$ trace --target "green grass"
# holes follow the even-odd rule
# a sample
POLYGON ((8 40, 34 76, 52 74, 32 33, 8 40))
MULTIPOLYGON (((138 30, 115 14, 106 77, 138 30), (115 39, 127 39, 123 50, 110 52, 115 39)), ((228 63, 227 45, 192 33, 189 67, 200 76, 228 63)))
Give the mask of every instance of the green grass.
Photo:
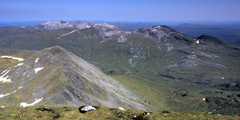
MULTIPOLYGON (((32 52, 30 51, 25 51, 10 49, 1 49, 0 52, 0 56, 3 56, 4 55, 17 57, 26 58, 31 55, 32 52)), ((6 59, 0 58, 0 71, 2 71, 8 69, 8 68, 18 64, 19 63, 20 63, 19 61, 10 59, 6 59)))
POLYGON ((8 59, 0 59, 0 71, 3 71, 9 68, 9 67, 17 65, 19 62, 19 61, 8 59))
MULTIPOLYGON (((180 81, 176 80, 161 80, 154 82, 149 82, 144 79, 137 77, 122 75, 109 75, 116 80, 124 86, 129 90, 135 93, 140 98, 140 102, 144 103, 147 108, 152 111, 164 110, 180 112, 185 111, 200 111, 202 112, 207 111, 211 112, 231 115, 233 114, 237 115, 238 107, 237 109, 238 104, 231 99, 226 96, 232 96, 238 94, 238 91, 227 91, 212 87, 195 83, 185 82, 180 81), (223 103, 219 104, 215 101, 211 101, 211 103, 208 103, 202 99, 209 97, 217 97, 221 98, 220 102, 223 103), (229 103, 224 102, 223 99, 229 100, 229 103), (174 86, 170 86, 171 82, 174 83, 174 86), (226 105, 228 104, 233 104, 230 106, 226 105), (218 109, 217 111, 214 109, 218 109)), ((235 100, 239 101, 239 98, 235 97, 235 100)))
POLYGON ((151 110, 169 110, 170 108, 166 106, 168 105, 166 104, 167 98, 166 91, 171 91, 170 88, 168 88, 165 86, 148 82, 139 78, 135 77, 126 76, 122 75, 111 75, 112 79, 113 78, 123 85, 128 89, 133 92, 137 94, 136 95, 140 97, 141 102, 145 103, 147 108, 148 107, 151 110))
POLYGON ((114 120, 121 120, 119 119, 128 120, 133 119, 136 115, 138 120, 239 120, 240 118, 240 117, 236 116, 225 116, 211 115, 207 113, 203 112, 186 112, 178 113, 158 112, 154 112, 149 115, 143 113, 145 113, 144 111, 128 110, 124 111, 117 109, 113 108, 99 107, 96 111, 92 111, 85 113, 80 113, 77 107, 60 107, 38 106, 31 106, 33 107, 28 107, 24 108, 16 107, 0 108, 0 119, 5 120, 49 120, 53 119, 64 120, 114 120))

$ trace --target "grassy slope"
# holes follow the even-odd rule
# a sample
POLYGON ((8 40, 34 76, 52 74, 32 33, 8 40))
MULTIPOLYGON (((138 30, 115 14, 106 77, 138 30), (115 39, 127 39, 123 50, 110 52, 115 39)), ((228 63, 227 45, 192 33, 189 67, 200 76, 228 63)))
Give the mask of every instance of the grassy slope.
POLYGON ((16 107, 4 108, 0 108, 0 119, 9 120, 15 120, 19 119, 23 120, 48 119, 70 120, 76 119, 89 120, 107 120, 105 119, 114 120, 123 119, 127 120, 132 119, 136 115, 138 116, 139 120, 163 120, 161 119, 170 120, 202 120, 200 119, 209 120, 239 120, 240 118, 236 116, 225 116, 211 115, 207 113, 197 112, 192 112, 174 113, 154 112, 149 115, 145 115, 141 117, 140 115, 144 113, 144 111, 134 111, 132 110, 122 111, 118 109, 101 107, 95 111, 91 111, 83 114, 79 112, 78 108, 74 107, 58 107, 38 106, 34 106, 32 107, 22 108, 16 107))
POLYGON ((19 62, 15 60, 7 59, 0 59, 0 71, 2 71, 10 67, 18 64, 19 62))
MULTIPOLYGON (((230 108, 233 110, 229 110, 219 109, 220 110, 214 112, 214 110, 217 106, 214 104, 209 104, 205 101, 203 101, 203 98, 212 97, 212 96, 224 98, 225 99, 231 101, 227 96, 231 96, 238 93, 238 91, 226 91, 215 88, 204 86, 206 85, 202 85, 191 83, 183 83, 182 81, 172 80, 171 80, 173 83, 178 85, 178 87, 171 87, 167 85, 161 84, 157 82, 149 82, 137 77, 128 76, 124 75, 111 75, 113 78, 122 84, 128 89, 134 92, 139 96, 141 101, 146 103, 146 106, 152 111, 166 110, 173 111, 203 111, 201 112, 207 111, 216 113, 227 114, 237 114, 236 112, 236 108, 230 108)), ((224 99, 223 101, 218 101, 220 102, 224 102, 225 103, 224 99)), ((164 80, 160 81, 164 83, 164 80)), ((170 84, 169 80, 167 84, 170 84)), ((224 104, 221 105, 224 106, 224 104)))
POLYGON ((121 75, 111 75, 111 77, 112 77, 116 80, 122 84, 128 89, 132 91, 138 95, 136 96, 140 96, 141 101, 145 103, 147 107, 151 110, 169 110, 169 109, 165 103, 167 102, 167 98, 165 94, 167 94, 166 91, 170 91, 172 90, 166 90, 171 88, 164 87, 166 86, 151 83, 136 77, 132 77, 121 75))
MULTIPOLYGON (((18 57, 22 58, 26 58, 33 52, 27 51, 14 50, 10 49, 1 49, 0 52, 0 56, 5 56, 3 55, 18 57)), ((2 71, 9 68, 10 67, 11 67, 18 64, 20 62, 15 60, 9 59, 1 59, 0 57, 0 71, 2 71)))

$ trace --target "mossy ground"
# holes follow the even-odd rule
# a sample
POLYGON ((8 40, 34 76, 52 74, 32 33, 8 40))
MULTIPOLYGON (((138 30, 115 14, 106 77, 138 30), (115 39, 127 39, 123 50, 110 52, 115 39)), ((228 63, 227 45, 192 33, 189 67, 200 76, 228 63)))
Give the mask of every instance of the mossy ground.
POLYGON ((227 116, 211 115, 207 113, 199 112, 186 112, 178 113, 158 112, 154 112, 149 114, 151 115, 147 115, 144 111, 128 110, 124 111, 114 108, 99 107, 96 111, 92 111, 85 113, 80 113, 77 107, 60 107, 38 106, 31 106, 33 107, 28 107, 24 108, 16 107, 0 108, 0 119, 5 120, 34 120, 38 119, 43 120, 57 119, 62 120, 94 120, 116 120, 120 119, 127 120, 133 119, 144 120, 240 120, 240 117, 236 116, 227 116), (134 119, 134 116, 138 116, 136 117, 134 119))

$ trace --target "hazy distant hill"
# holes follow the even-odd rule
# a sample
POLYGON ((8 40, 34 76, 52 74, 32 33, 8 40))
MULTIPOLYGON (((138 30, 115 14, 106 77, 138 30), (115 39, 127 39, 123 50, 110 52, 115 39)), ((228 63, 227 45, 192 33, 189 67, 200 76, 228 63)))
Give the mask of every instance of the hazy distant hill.
POLYGON ((207 35, 215 36, 216 37, 226 41, 234 45, 240 46, 240 25, 216 25, 198 24, 180 24, 182 25, 171 26, 175 29, 184 33, 192 36, 207 35))
MULTIPOLYGON (((196 24, 182 24, 179 22, 107 22, 116 26, 121 29, 126 30, 134 30, 138 28, 143 28, 150 27, 156 25, 166 25, 170 26, 175 29, 188 35, 196 37, 202 35, 209 35, 214 36, 221 39, 226 41, 234 45, 240 46, 240 27, 239 23, 230 24, 224 23, 219 23, 219 25, 216 23, 196 24)), ((44 21, 32 21, 30 22, 8 22, 10 23, 4 22, 0 23, 0 27, 4 27, 8 26, 17 27, 33 25, 36 25, 41 23, 44 21)), ((105 21, 92 21, 95 23, 100 23, 105 21)), ((72 21, 75 22, 80 22, 78 21, 72 21)))
POLYGON ((5 27, 9 26, 16 27, 26 26, 33 25, 41 24, 43 21, 28 21, 24 22, 0 22, 0 27, 5 27))
POLYGON ((234 45, 240 46, 240 27, 239 23, 233 24, 228 23, 230 24, 224 23, 224 24, 219 23, 219 25, 216 23, 197 24, 181 24, 178 22, 154 22, 137 22, 113 22, 111 23, 122 29, 129 30, 133 30, 138 28, 142 28, 149 27, 156 25, 166 25, 170 26, 175 29, 188 35, 196 37, 202 35, 210 35, 219 38, 228 42, 234 45))

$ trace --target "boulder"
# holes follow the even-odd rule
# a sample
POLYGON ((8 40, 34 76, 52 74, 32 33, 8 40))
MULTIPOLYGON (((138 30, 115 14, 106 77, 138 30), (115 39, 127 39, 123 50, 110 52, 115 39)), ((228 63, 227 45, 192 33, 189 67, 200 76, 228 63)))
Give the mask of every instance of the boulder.
POLYGON ((79 107, 79 112, 81 113, 85 113, 89 111, 93 111, 97 109, 96 108, 92 106, 83 106, 79 107))

